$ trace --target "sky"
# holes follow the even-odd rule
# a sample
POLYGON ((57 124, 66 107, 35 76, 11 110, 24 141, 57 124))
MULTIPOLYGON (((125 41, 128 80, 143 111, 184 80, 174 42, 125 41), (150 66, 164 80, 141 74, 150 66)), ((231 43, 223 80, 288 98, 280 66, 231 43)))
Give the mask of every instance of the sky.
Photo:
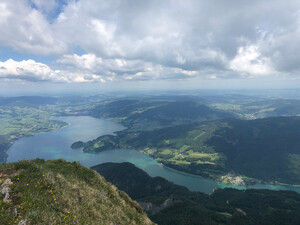
POLYGON ((57 91, 68 90, 76 91, 85 90, 100 90, 185 89, 255 89, 298 88, 300 83, 300 1, 296 0, 225 0, 163 0, 17 0, 0 0, 0 93, 57 91))

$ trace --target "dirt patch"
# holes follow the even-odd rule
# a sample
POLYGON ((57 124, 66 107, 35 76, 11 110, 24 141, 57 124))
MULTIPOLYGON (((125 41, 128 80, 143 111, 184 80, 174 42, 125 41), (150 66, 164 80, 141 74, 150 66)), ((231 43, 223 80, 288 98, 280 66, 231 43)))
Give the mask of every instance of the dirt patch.
POLYGON ((245 216, 247 215, 247 213, 241 209, 240 208, 236 208, 236 210, 245 216))
POLYGON ((12 168, 7 168, 9 169, 0 170, 0 178, 3 178, 9 176, 15 176, 19 174, 19 172, 12 168))
POLYGON ((232 217, 232 214, 224 212, 219 212, 219 214, 229 217, 232 217))

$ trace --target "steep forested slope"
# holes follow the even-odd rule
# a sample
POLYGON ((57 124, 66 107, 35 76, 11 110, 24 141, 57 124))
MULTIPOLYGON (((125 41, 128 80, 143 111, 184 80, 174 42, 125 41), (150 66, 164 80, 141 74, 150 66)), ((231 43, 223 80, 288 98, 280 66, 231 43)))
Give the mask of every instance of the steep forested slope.
POLYGON ((172 183, 160 177, 153 178, 140 169, 129 163, 106 163, 91 167, 120 189, 128 193, 130 197, 138 201, 144 208, 147 212, 150 218, 159 225, 186 225, 213 224, 250 225, 263 224, 267 225, 292 224, 298 224, 300 217, 300 195, 294 192, 284 191, 256 190, 247 190, 243 191, 234 189, 220 189, 209 195, 197 192, 192 192, 181 186, 172 183))

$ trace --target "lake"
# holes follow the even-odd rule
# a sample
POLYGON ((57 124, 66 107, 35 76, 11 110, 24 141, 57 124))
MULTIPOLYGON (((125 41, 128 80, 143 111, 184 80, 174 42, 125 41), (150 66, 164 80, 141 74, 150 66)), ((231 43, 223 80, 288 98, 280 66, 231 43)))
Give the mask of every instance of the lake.
MULTIPOLYGON (((166 168, 145 154, 135 150, 126 149, 105 151, 98 153, 83 153, 81 149, 70 149, 71 144, 77 141, 86 141, 94 139, 102 135, 114 133, 125 128, 121 125, 112 121, 102 119, 98 119, 86 116, 71 116, 69 117, 56 117, 53 119, 67 122, 70 124, 62 129, 43 133, 39 133, 34 136, 24 137, 16 141, 7 152, 8 155, 7 162, 13 162, 25 159, 33 159, 37 158, 54 159, 63 158, 68 161, 78 161, 85 166, 89 167, 106 162, 130 162, 142 169, 152 176, 161 176, 174 183, 185 186, 193 191, 198 191, 206 193, 211 193, 214 188, 235 187, 233 188, 243 189, 246 187, 225 185, 212 180, 182 173, 166 168)), ((247 188, 253 188, 277 190, 292 190, 300 193, 300 187, 259 184, 257 184, 247 188)))

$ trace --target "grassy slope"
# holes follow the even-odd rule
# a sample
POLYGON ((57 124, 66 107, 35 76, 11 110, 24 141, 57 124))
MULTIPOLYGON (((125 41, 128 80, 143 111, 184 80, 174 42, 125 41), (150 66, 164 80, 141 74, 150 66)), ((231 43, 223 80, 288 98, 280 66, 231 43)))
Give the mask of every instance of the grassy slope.
POLYGON ((119 132, 117 136, 103 136, 85 144, 84 151, 99 151, 114 148, 133 148, 143 151, 165 165, 179 170, 198 175, 211 177, 216 179, 229 172, 234 172, 235 174, 258 179, 270 182, 276 181, 293 184, 300 184, 300 117, 278 117, 247 121, 233 119, 210 121, 199 124, 186 125, 145 132, 129 132, 127 131, 119 132))
POLYGON ((130 197, 140 202, 152 203, 156 205, 160 205, 167 199, 175 199, 178 201, 172 205, 153 215, 149 212, 150 218, 159 225, 202 224, 242 224, 246 225, 255 224, 268 224, 272 225, 279 224, 298 224, 300 217, 300 195, 296 193, 287 191, 253 190, 242 191, 233 189, 223 189, 217 190, 211 195, 189 191, 184 187, 172 183, 162 178, 158 177, 153 178, 140 169, 129 163, 105 163, 92 167, 97 171, 120 189, 128 193, 130 197))
POLYGON ((17 171, 4 178, 0 178, 1 184, 6 178, 11 178, 13 183, 10 187, 11 193, 12 203, 4 203, 1 198, 0 205, 0 212, 1 224, 14 224, 23 219, 28 219, 29 224, 89 224, 93 225, 100 224, 152 224, 137 203, 132 201, 127 195, 109 183, 102 177, 93 171, 84 167, 77 163, 68 163, 62 160, 46 161, 37 159, 33 161, 21 161, 17 163, 5 164, 0 165, 0 173, 5 173, 5 169, 11 168, 17 171), (13 213, 16 208, 17 214, 13 213))

